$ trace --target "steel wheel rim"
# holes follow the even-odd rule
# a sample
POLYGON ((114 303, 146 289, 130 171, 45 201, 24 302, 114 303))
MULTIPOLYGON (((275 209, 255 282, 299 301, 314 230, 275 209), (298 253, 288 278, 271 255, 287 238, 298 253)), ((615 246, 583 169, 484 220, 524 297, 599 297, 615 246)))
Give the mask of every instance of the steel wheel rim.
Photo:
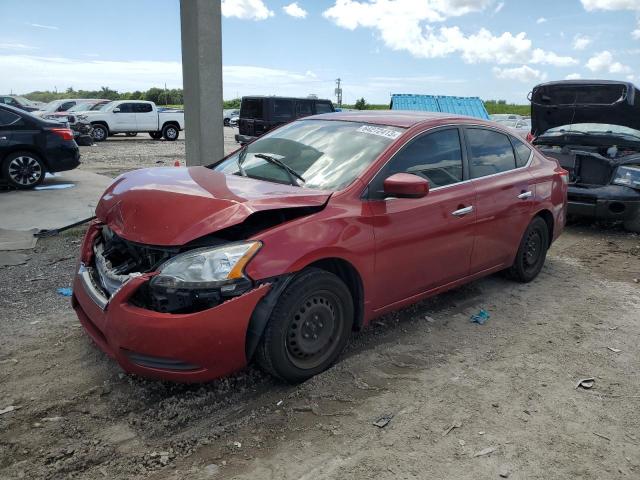
POLYGON ((167 137, 172 139, 176 137, 177 133, 177 132, 175 128, 168 128, 167 131, 167 137))
POLYGON ((94 138, 100 140, 103 138, 104 138, 105 133, 103 129, 100 127, 94 127, 93 134, 94 138))
POLYGON ((523 255, 523 261, 525 270, 530 271, 536 268, 542 253, 542 235, 537 229, 530 232, 525 243, 525 247, 523 255))
POLYGON ((306 370, 315 368, 323 364, 335 351, 343 328, 344 314, 337 296, 329 291, 315 292, 302 302, 294 313, 288 326, 285 340, 287 355, 292 364, 298 368, 306 370))
POLYGON ((42 177, 43 173, 39 162, 35 158, 27 156, 20 156, 13 159, 10 163, 8 173, 11 180, 17 184, 24 186, 28 186, 36 184, 42 177))

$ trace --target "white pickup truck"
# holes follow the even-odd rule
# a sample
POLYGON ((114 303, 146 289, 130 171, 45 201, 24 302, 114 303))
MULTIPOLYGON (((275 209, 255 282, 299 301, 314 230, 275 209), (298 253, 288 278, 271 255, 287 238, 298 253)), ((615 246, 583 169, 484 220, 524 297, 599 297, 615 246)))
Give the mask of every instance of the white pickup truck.
POLYGON ((93 128, 92 135, 95 141, 105 141, 109 135, 117 133, 148 132, 151 137, 155 139, 163 138, 168 141, 174 141, 178 139, 180 131, 184 129, 184 112, 176 110, 158 110, 154 102, 144 101, 122 100, 108 103, 98 110, 83 112, 78 116, 79 119, 90 122, 93 128))

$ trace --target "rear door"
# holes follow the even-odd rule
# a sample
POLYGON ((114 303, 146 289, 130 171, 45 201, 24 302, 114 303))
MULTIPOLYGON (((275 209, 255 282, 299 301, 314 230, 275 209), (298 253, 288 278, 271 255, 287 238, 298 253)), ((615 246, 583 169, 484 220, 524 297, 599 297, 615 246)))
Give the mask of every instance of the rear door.
POLYGON ((269 113, 270 120, 265 129, 265 131, 291 121, 295 118, 295 100, 287 98, 276 98, 271 99, 271 105, 269 113))
POLYGON ((527 167, 532 153, 525 157, 525 164, 520 158, 516 161, 516 156, 510 136, 494 129, 478 127, 466 127, 465 132, 470 174, 476 193, 476 240, 471 262, 471 274, 501 266, 506 268, 511 264, 523 234, 530 220, 535 196, 534 181, 527 167))
POLYGON ((16 123, 21 122, 21 117, 14 113, 0 108, 0 158, 3 158, 11 144, 14 130, 16 123))
POLYGON ((473 183, 467 181, 463 160, 464 151, 461 147, 461 129, 454 127, 446 127, 421 134, 396 153, 369 185, 369 203, 373 218, 376 247, 374 308, 378 309, 461 279, 468 275, 474 240, 474 228, 475 216, 474 205, 475 195, 473 183), (424 198, 384 198, 383 180, 398 172, 412 173, 428 180, 431 191, 424 198))
POLYGON ((158 114, 153 109, 152 105, 148 103, 141 102, 135 104, 134 107, 136 115, 136 122, 138 131, 156 131, 159 129, 158 122, 158 114))
POLYGON ((132 102, 126 102, 120 104, 113 109, 113 120, 110 126, 113 131, 119 132, 136 131, 137 128, 135 106, 136 104, 132 102))
POLYGON ((252 137, 261 135, 264 131, 265 120, 264 116, 265 112, 264 104, 266 103, 263 98, 248 98, 244 97, 242 101, 240 111, 239 134, 252 137))

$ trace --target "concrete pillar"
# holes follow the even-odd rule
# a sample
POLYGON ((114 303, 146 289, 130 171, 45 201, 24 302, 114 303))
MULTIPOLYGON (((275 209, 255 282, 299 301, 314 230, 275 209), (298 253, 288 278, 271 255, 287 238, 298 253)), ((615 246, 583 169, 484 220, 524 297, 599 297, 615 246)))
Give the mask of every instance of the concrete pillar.
POLYGON ((186 162, 188 166, 208 164, 223 157, 224 147, 222 107, 223 98, 222 81, 221 14, 221 2, 217 0, 180 0, 183 81, 186 137, 186 162))

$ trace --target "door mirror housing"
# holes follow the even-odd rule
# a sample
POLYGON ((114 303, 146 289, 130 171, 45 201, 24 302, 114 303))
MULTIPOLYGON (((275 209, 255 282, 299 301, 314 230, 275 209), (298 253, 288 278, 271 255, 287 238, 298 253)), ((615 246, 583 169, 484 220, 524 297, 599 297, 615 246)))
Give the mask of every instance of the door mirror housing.
POLYGON ((118 113, 120 112, 120 108, 119 107, 115 107, 113 110, 113 113, 118 113))
POLYGON ((429 191, 429 185, 427 180, 414 174, 406 173, 397 173, 390 176, 384 180, 384 192, 386 196, 401 198, 421 198, 427 195, 429 191))

